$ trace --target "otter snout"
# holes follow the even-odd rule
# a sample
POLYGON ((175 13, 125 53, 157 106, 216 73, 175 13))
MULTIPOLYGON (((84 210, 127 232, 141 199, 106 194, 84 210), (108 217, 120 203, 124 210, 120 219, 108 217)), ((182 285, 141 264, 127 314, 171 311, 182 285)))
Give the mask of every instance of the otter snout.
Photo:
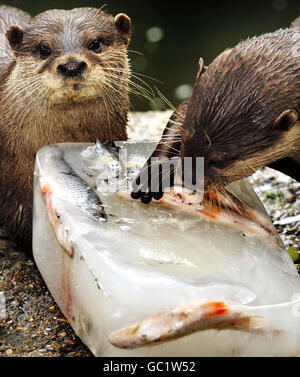
POLYGON ((62 76, 66 78, 75 77, 82 75, 87 69, 87 63, 84 61, 71 61, 65 64, 61 64, 57 66, 57 72, 62 76))

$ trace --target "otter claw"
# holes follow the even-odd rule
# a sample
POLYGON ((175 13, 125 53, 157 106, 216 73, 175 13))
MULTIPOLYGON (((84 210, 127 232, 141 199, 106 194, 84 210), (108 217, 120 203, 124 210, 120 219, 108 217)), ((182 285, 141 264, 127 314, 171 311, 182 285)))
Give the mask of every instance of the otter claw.
POLYGON ((141 199, 141 202, 144 204, 150 204, 152 200, 153 199, 157 201, 161 200, 164 194, 163 192, 155 193, 147 192, 149 193, 143 193, 140 191, 138 192, 132 192, 131 194, 131 198, 135 200, 137 200, 141 199))
POLYGON ((150 204, 152 200, 152 193, 146 193, 148 194, 144 194, 141 198, 142 203, 145 204, 150 204))
POLYGON ((131 194, 131 198, 135 200, 137 200, 141 198, 141 192, 132 192, 131 194))
POLYGON ((164 163, 158 164, 159 169, 154 169, 154 174, 152 170, 153 165, 151 165, 148 160, 147 162, 137 178, 133 184, 133 189, 131 195, 132 199, 137 200, 141 199, 142 203, 147 204, 151 203, 152 199, 157 200, 157 201, 161 200, 164 194, 164 189, 174 186, 174 170, 170 170, 171 177, 167 175, 166 180, 162 172, 166 170, 164 163), (151 186, 153 183, 154 182, 154 186, 151 186))
POLYGON ((164 192, 160 192, 158 193, 154 193, 153 195, 153 199, 158 201, 161 200, 164 195, 164 192))

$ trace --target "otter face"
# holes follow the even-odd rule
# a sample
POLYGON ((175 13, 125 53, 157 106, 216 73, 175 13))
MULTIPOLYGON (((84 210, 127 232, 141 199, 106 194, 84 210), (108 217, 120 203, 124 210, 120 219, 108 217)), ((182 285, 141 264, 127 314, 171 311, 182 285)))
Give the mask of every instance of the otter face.
POLYGON ((93 100, 106 95, 109 101, 110 96, 117 96, 120 90, 127 90, 129 71, 127 55, 127 46, 129 42, 131 21, 125 14, 119 14, 115 18, 99 10, 92 8, 79 8, 68 11, 62 10, 53 10, 43 13, 32 19, 31 23, 23 29, 19 26, 11 26, 7 32, 7 37, 16 59, 15 75, 34 91, 37 96, 46 100, 51 105, 81 102, 93 100))
MULTIPOLYGON (((213 132, 216 126, 213 122, 209 124, 202 120, 200 115, 196 123, 191 124, 186 123, 192 121, 189 117, 186 118, 184 128, 194 129, 196 133, 190 134, 184 131, 182 137, 181 158, 188 157, 204 157, 204 182, 205 190, 219 189, 231 183, 242 179, 251 175, 262 167, 300 150, 300 131, 299 114, 297 110, 293 109, 289 109, 284 111, 277 117, 266 127, 261 128, 260 124, 250 125, 243 121, 246 117, 241 114, 241 122, 235 125, 235 130, 228 128, 226 134, 219 130, 220 134, 213 132), (242 127, 245 127, 244 132, 240 131, 242 127)), ((192 177, 196 177, 196 172, 192 171, 192 177)))

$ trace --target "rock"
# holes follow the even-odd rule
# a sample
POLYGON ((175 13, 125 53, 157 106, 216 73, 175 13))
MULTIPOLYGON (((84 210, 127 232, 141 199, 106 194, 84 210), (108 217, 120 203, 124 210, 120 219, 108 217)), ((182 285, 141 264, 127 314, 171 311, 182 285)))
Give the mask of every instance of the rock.
POLYGON ((7 351, 6 349, 6 356, 11 357, 14 353, 12 349, 8 349, 7 351))

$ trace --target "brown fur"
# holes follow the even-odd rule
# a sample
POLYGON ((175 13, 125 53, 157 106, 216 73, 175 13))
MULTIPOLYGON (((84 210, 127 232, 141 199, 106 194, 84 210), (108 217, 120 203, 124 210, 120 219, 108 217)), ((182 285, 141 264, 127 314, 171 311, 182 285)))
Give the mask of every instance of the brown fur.
POLYGON ((115 18, 94 8, 81 8, 68 11, 62 10, 53 10, 43 13, 32 19, 25 13, 10 7, 0 7, 0 58, 5 63, 0 66, 0 201, 1 218, 17 242, 24 248, 30 248, 31 241, 33 167, 36 152, 45 145, 64 142, 90 142, 98 140, 127 140, 126 127, 129 105, 128 92, 129 68, 127 54, 130 20, 124 15, 115 18), (63 78, 57 71, 57 66, 74 60, 87 62, 87 70, 80 78, 63 78), (42 59, 39 53, 39 47, 41 43, 50 47, 53 53, 46 59, 42 59), (97 53, 88 49, 89 43, 98 38, 103 42, 101 51, 97 53), (10 42, 10 47, 4 34, 8 28, 7 36, 10 42), (22 28, 9 27, 19 24, 22 28), (19 29, 24 36, 20 39, 19 29))
MULTIPOLYGON (((148 183, 150 179, 143 180, 143 176, 149 176, 151 173, 149 168, 152 157, 166 157, 171 158, 176 155, 182 157, 205 157, 205 181, 206 189, 219 188, 250 175, 263 166, 276 162, 272 166, 300 180, 300 124, 299 120, 300 108, 300 28, 294 27, 246 40, 235 47, 224 52, 207 68, 200 62, 200 71, 191 98, 179 107, 172 117, 178 119, 179 123, 169 122, 155 153, 151 156, 134 185, 133 198, 141 198, 144 203, 149 203, 153 197, 158 200, 162 195, 152 193, 148 183), (186 119, 181 124, 180 119, 186 119)), ((158 179, 164 189, 162 173, 158 179)), ((162 161, 161 172, 165 168, 162 161)))
POLYGON ((300 46, 300 29, 287 29, 247 40, 228 52, 220 55, 200 77, 195 86, 189 105, 183 127, 181 151, 182 157, 205 156, 205 176, 207 185, 225 185, 250 175, 261 167, 287 156, 294 156, 300 148, 300 124, 298 123, 300 108, 300 55, 294 54, 300 46))

